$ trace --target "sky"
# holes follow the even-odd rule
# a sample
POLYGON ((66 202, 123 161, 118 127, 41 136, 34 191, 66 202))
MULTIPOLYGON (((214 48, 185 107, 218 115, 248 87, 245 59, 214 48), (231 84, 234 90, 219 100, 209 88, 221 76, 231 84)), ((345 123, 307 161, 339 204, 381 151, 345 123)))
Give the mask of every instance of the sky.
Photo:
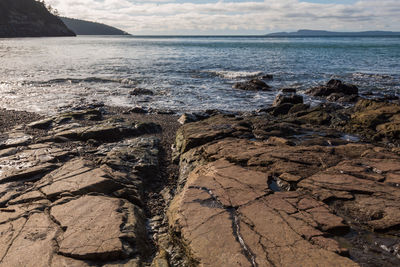
POLYGON ((224 35, 263 34, 284 31, 293 31, 301 29, 344 31, 383 30, 400 31, 400 0, 257 0, 199 0, 193 1, 173 0, 45 0, 60 12, 62 16, 99 22, 114 26, 135 35, 205 35, 209 34, 224 35))

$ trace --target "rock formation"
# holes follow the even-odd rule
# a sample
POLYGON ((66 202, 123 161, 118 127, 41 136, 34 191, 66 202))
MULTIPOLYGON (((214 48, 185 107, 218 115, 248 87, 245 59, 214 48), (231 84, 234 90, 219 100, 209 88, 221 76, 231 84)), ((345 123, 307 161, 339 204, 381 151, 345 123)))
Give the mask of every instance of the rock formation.
POLYGON ((312 95, 312 96, 323 97, 330 101, 335 102, 356 102, 358 99, 358 90, 357 86, 350 84, 343 83, 341 80, 331 79, 326 85, 318 86, 310 89, 305 93, 312 95))
POLYGON ((272 111, 255 114, 233 114, 209 111, 190 120, 185 120, 177 132, 172 160, 180 165, 177 173, 172 171, 176 166, 165 167, 165 144, 156 136, 168 129, 146 119, 148 115, 113 115, 98 108, 66 113, 18 127, 3 134, 0 143, 0 266, 283 266, 398 266, 400 262, 399 218, 400 210, 400 155, 397 117, 400 113, 399 105, 370 100, 361 100, 351 109, 330 104, 311 107, 300 103, 293 105, 289 111, 275 116, 272 111), (139 116, 140 120, 128 120, 126 116, 139 116))
POLYGON ((88 110, 59 115, 49 119, 31 123, 25 131, 15 130, 7 134, 7 138, 0 143, 0 240, 0 266, 91 266, 95 265, 120 266, 141 266, 153 253, 151 242, 147 235, 143 184, 154 180, 159 166, 159 140, 153 136, 141 137, 145 134, 157 133, 162 129, 154 123, 126 122, 120 119, 102 119, 100 111, 88 110))
MULTIPOLYGON (((186 261, 203 266, 374 266, 385 264, 394 265, 400 264, 398 251, 400 242, 396 235, 400 222, 398 215, 400 211, 398 201, 400 197, 400 157, 399 150, 348 140, 341 133, 330 128, 293 119, 293 113, 279 120, 269 115, 244 117, 226 116, 215 116, 202 121, 185 124, 177 133, 176 156, 180 163, 180 175, 178 183, 178 193, 171 203, 167 215, 172 232, 186 253, 186 261)), ((313 116, 323 112, 321 108, 300 111, 302 117, 313 116)), ((326 123, 330 124, 336 114, 327 110, 332 115, 326 123)), ((362 110, 360 102, 357 108, 362 110)), ((386 113, 381 109, 380 114, 386 113)))

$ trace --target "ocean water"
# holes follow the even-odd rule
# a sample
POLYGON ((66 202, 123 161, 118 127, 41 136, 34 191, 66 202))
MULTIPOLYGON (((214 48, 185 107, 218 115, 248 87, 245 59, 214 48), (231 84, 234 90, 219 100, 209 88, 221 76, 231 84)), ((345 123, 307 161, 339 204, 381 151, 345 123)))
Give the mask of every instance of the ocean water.
MULTIPOLYGON (((377 96, 385 94, 393 94, 400 95, 400 38, 272 38, 250 37, 112 37, 97 36, 93 37, 80 37, 73 38, 46 38, 0 39, 0 107, 19 110, 25 110, 46 113, 53 113, 73 106, 99 102, 109 105, 130 107, 143 106, 159 109, 170 109, 182 112, 210 109, 238 110, 243 111, 257 109, 271 104, 278 91, 286 87, 297 88, 301 94, 309 87, 324 83, 333 77, 358 85, 361 92, 372 92, 377 96), (232 89, 234 82, 247 80, 264 74, 272 74, 275 78, 267 83, 274 87, 271 92, 249 92, 232 89), (136 87, 154 90, 154 96, 133 96, 129 93, 136 87)), ((305 101, 317 101, 307 97, 305 101)))

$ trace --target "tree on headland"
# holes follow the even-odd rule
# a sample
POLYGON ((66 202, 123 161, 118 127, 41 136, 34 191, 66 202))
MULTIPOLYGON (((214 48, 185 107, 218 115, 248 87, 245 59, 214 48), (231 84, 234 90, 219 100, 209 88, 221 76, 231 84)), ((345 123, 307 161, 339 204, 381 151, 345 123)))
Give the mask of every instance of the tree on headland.
POLYGON ((46 4, 45 0, 36 0, 36 2, 38 2, 42 4, 50 13, 56 16, 59 16, 60 14, 58 10, 54 8, 49 4, 46 4))

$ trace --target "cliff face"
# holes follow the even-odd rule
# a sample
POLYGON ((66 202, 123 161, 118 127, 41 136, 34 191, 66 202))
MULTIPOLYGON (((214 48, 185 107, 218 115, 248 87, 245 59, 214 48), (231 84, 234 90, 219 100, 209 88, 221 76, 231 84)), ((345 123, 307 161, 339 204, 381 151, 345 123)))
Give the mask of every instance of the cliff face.
POLYGON ((60 19, 64 22, 67 27, 72 30, 78 35, 129 35, 128 33, 117 28, 113 27, 100 23, 93 22, 81 20, 62 17, 60 19))
POLYGON ((43 4, 32 0, 0 0, 0 38, 17 37, 41 37, 64 36, 75 36, 75 33, 66 27, 64 23, 57 17, 53 15, 47 10, 43 4))

